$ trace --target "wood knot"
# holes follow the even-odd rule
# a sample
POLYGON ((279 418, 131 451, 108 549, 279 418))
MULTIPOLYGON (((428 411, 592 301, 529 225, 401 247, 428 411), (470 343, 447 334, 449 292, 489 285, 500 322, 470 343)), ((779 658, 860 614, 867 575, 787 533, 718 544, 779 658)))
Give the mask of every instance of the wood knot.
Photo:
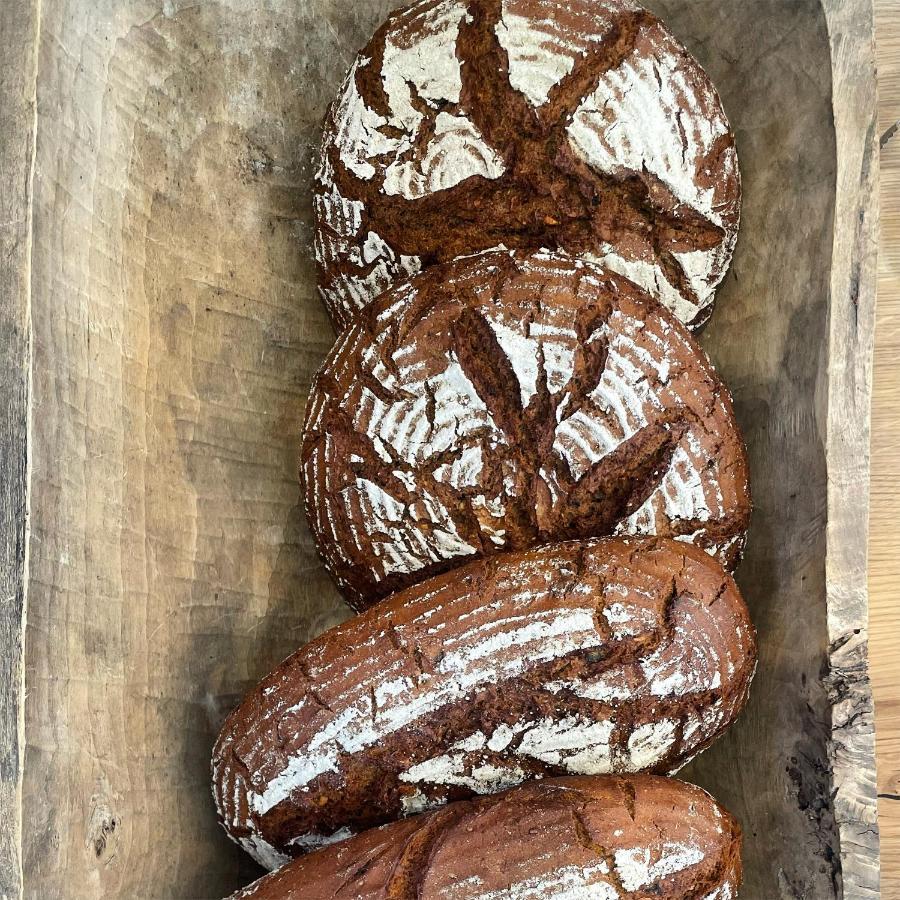
POLYGON ((103 860, 106 865, 115 857, 119 840, 119 833, 121 829, 121 817, 112 809, 109 786, 104 777, 98 786, 99 790, 91 797, 91 811, 87 831, 87 850, 98 860, 103 860))
POLYGON ((118 826, 118 819, 114 816, 108 819, 104 819, 99 825, 96 833, 92 838, 92 842, 95 855, 98 859, 102 857, 106 851, 109 844, 110 839, 115 833, 118 826))

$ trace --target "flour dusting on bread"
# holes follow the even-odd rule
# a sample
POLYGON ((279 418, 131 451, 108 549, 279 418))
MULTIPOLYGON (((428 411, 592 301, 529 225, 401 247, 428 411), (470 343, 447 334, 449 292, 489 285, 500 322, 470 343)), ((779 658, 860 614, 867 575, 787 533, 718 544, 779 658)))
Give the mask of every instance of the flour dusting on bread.
POLYGON ((741 882, 741 834, 739 824, 703 790, 673 780, 644 776, 570 777, 531 782, 498 795, 465 801, 362 834, 294 861, 236 895, 234 900, 280 900, 288 896, 302 896, 308 900, 330 900, 336 895, 366 898, 386 896, 439 898, 443 900, 619 900, 641 896, 672 900, 734 900, 741 882))
POLYGON ((459 255, 505 246, 534 250, 545 244, 601 263, 636 281, 692 327, 707 320, 735 246, 740 210, 740 178, 733 138, 717 94, 702 69, 658 20, 634 3, 623 0, 425 0, 393 15, 353 65, 326 125, 317 181, 317 251, 323 298, 339 327, 392 283, 421 268, 459 255), (376 254, 359 252, 372 226, 383 239, 376 254), (356 229, 335 226, 350 223, 345 209, 350 202, 365 211, 356 229), (593 179, 591 202, 580 200, 593 179), (533 163, 536 150, 546 156, 540 164, 533 163))
MULTIPOLYGON (((747 611, 732 580, 711 557, 696 549, 665 539, 608 539, 559 544, 479 562, 409 589, 325 634, 283 663, 230 718, 219 739, 214 758, 215 796, 226 828, 237 837, 261 839, 259 846, 291 854, 396 817, 421 812, 465 794, 495 793, 536 777, 677 770, 726 728, 744 704, 755 663, 755 642, 747 611), (367 789, 372 777, 380 784, 376 795, 367 789)), ((261 862, 272 854, 257 851, 248 847, 261 862)))
POLYGON ((700 545, 732 567, 738 561, 750 512, 746 458, 726 389, 689 335, 637 288, 609 272, 552 252, 524 255, 497 250, 436 267, 384 294, 342 337, 318 375, 307 412, 302 453, 306 503, 312 530, 326 563, 350 603, 358 607, 468 558, 560 538, 612 532, 667 535, 700 545))

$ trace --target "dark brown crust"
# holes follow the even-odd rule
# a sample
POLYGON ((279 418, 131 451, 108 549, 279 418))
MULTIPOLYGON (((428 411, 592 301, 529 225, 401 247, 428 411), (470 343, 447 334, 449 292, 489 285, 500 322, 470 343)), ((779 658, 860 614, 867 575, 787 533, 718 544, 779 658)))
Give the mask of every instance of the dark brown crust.
MULTIPOLYGON (((565 134, 581 101, 594 90, 601 77, 634 55, 652 58, 660 46, 677 47, 686 82, 707 85, 706 75, 652 13, 623 3, 606 38, 589 44, 569 73, 551 91, 548 102, 536 110, 510 82, 508 56, 495 30, 501 16, 502 0, 468 0, 469 19, 461 24, 455 52, 461 63, 462 90, 459 103, 431 106, 413 93, 413 103, 425 117, 407 154, 421 159, 441 112, 467 116, 504 162, 505 173, 494 179, 474 175, 451 187, 413 199, 384 193, 385 167, 369 180, 357 176, 342 163, 334 138, 339 129, 336 107, 327 116, 323 147, 333 179, 317 178, 317 227, 323 235, 331 232, 323 203, 334 185, 344 197, 363 203, 360 236, 374 231, 398 254, 419 258, 423 268, 500 245, 519 250, 558 249, 574 255, 590 254, 602 245, 647 247, 673 286, 689 301, 698 303, 696 292, 675 253, 714 249, 733 238, 740 215, 740 177, 722 164, 723 153, 734 153, 733 136, 728 132, 697 165, 696 182, 717 192, 717 207, 724 216, 724 228, 682 203, 648 170, 612 175, 589 166, 577 153, 565 134)), ((388 36, 410 31, 423 3, 394 13, 359 56, 370 61, 357 71, 356 84, 365 103, 382 116, 391 115, 381 76, 381 65, 388 36)), ((352 309, 334 301, 327 290, 343 272, 361 272, 341 256, 320 260, 320 281, 330 314, 338 329, 349 324, 352 309)), ((689 327, 700 327, 711 314, 712 305, 702 307, 689 327)), ((694 115, 721 113, 717 110, 689 110, 694 115)), ((589 8, 584 0, 572 0, 571 6, 589 8)), ((414 44, 414 33, 405 38, 414 44)))
POLYGON ((638 776, 627 778, 564 778, 529 784, 498 796, 459 803, 442 810, 369 832, 298 860, 235 895, 233 900, 437 900, 456 886, 455 896, 474 897, 524 882, 552 884, 564 871, 579 873, 605 866, 609 874, 601 878, 615 890, 619 899, 703 900, 727 884, 734 898, 741 883, 741 829, 735 819, 699 788, 669 779, 638 776), (620 854, 646 849, 651 866, 666 853, 665 845, 696 850, 699 860, 670 874, 658 874, 635 890, 628 879, 628 867, 616 864, 620 854), (458 891, 462 884, 473 885, 465 896, 458 891))
MULTIPOLYGON (((726 731, 744 705, 756 660, 755 636, 735 582, 706 553, 682 543, 663 539, 609 539, 585 544, 577 542, 491 558, 415 586, 321 636, 284 662, 228 718, 213 753, 214 791, 226 829, 236 838, 259 836, 280 851, 297 854, 294 838, 327 837, 347 827, 354 833, 401 817, 412 796, 433 805, 473 796, 472 787, 407 777, 414 767, 442 755, 473 734, 493 735, 526 722, 559 724, 576 719, 586 728, 596 723, 612 722, 610 768, 623 772, 633 767, 630 739, 640 730, 664 721, 676 726, 671 746, 644 766, 661 774, 676 769, 726 731), (454 682, 442 664, 447 651, 464 655, 488 635, 513 637, 523 627, 556 622, 588 606, 597 638, 542 660, 544 637, 535 646, 503 641, 473 664, 495 672, 497 676, 383 734, 358 752, 338 751, 333 768, 299 787, 260 815, 250 799, 262 795, 295 760, 309 759, 321 745, 319 736, 347 713, 372 699, 360 728, 379 722, 454 682), (418 687, 381 709, 377 692, 404 678, 418 687), (578 687, 600 682, 621 686, 619 699, 588 699, 578 687), (634 621, 622 634, 614 623, 627 612, 634 621), (523 658, 525 669, 505 676, 507 665, 523 658), (659 684, 685 679, 688 687, 660 690, 659 684)), ((520 751, 527 727, 502 747, 483 747, 461 755, 460 773, 468 776, 484 767, 521 773, 514 780, 586 771, 520 751)))
MULTIPOLYGON (((342 336, 319 372, 308 406, 301 455, 307 512, 314 537, 327 566, 350 604, 357 610, 412 583, 459 565, 466 555, 440 551, 425 495, 443 504, 457 534, 475 550, 467 558, 561 540, 612 534, 657 489, 677 447, 694 455, 695 469, 722 509, 705 519, 676 518, 658 510, 649 532, 667 536, 687 536, 732 568, 739 562, 750 514, 747 459, 727 390, 685 328, 632 283, 565 257, 495 252, 433 268, 381 296, 342 336), (397 377, 396 355, 409 352, 428 377, 415 390, 432 390, 427 415, 432 432, 439 409, 432 392, 454 358, 490 413, 482 425, 441 443, 439 453, 429 451, 430 434, 419 440, 421 449, 412 465, 388 444, 376 447, 364 404, 367 393, 390 405, 414 400, 397 377), (559 423, 580 413, 600 422, 614 414, 590 397, 607 369, 609 341, 622 338, 621 328, 637 328, 642 348, 632 361, 639 374, 625 378, 631 391, 645 382, 660 400, 642 410, 647 423, 576 477, 554 444, 559 423), (567 384, 550 389, 547 361, 539 355, 533 396, 523 405, 519 382, 487 319, 497 317, 520 330, 559 321, 572 329, 572 373, 567 384), (345 496, 359 477, 379 487, 403 508, 401 526, 427 547, 409 570, 386 570, 383 548, 392 543, 345 496), (483 459, 479 484, 456 488, 435 477, 436 469, 472 447, 483 459), (475 503, 484 495, 503 498, 502 539, 487 538, 475 503), (399 387, 388 389, 375 374, 376 362, 390 372, 399 387)), ((541 355, 547 342, 536 342, 541 355)))

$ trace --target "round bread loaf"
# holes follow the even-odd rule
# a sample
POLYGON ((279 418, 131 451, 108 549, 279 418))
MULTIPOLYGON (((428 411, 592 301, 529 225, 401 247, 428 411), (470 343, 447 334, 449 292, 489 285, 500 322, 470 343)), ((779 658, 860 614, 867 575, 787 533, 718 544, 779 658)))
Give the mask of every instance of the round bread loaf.
POLYGON ((523 786, 497 796, 458 803, 441 810, 376 829, 297 860, 233 896, 235 900, 405 900, 638 900, 733 900, 741 884, 741 829, 734 818, 701 789, 672 779, 638 776, 627 778, 560 778, 523 786))
POLYGON ((659 534, 698 544, 733 569, 742 553, 750 511, 746 456, 728 392, 689 333, 646 294, 626 280, 569 257, 495 251, 432 268, 381 296, 340 336, 317 377, 308 403, 301 457, 308 517, 320 552, 345 597, 355 609, 471 558, 556 540, 617 534, 659 534))
POLYGON ((213 755, 214 793, 225 829, 261 863, 273 868, 286 859, 376 825, 471 795, 497 792, 528 779, 551 775, 676 770, 721 735, 745 704, 756 661, 755 633, 734 580, 704 551, 669 539, 634 538, 565 543, 486 559, 412 587, 326 633, 296 653, 252 691, 224 725, 213 755))
POLYGON ((727 270, 735 245, 740 215, 740 179, 733 137, 716 92, 703 70, 657 18, 629 0, 424 0, 393 14, 357 58, 326 120, 320 168, 315 184, 316 248, 322 296, 338 328, 395 281, 434 263, 500 246, 532 251, 546 246, 599 262, 645 287, 690 327, 700 327, 711 314, 715 289, 727 270))

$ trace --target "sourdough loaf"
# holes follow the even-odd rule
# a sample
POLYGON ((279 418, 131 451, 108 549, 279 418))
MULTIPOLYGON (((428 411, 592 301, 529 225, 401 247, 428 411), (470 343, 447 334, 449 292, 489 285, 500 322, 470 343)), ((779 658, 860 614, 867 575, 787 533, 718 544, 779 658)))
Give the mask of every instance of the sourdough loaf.
POLYGON ((213 755, 214 794, 225 830, 263 864, 273 868, 287 858, 394 819, 475 794, 493 793, 530 778, 552 775, 676 770, 727 729, 745 703, 756 659, 754 631, 735 582, 712 557, 693 547, 669 539, 633 538, 564 543, 486 559, 412 587, 322 635, 291 657, 249 694, 224 725, 213 755))
POLYGON ((750 513, 747 461, 728 392, 687 330, 629 281, 566 256, 495 251, 437 266, 383 294, 341 335, 318 375, 308 403, 301 456, 307 511, 316 543, 345 597, 357 609, 419 580, 479 556, 558 540, 613 534, 659 534, 698 544, 732 569, 741 555, 750 513))
POLYGON ((315 184, 316 248, 322 294, 335 324, 343 328, 354 313, 397 280, 435 263, 498 246, 523 249, 557 248, 604 264, 646 287, 689 326, 701 326, 712 310, 715 290, 731 260, 739 225, 740 180, 733 137, 716 92, 702 69, 658 19, 629 0, 424 0, 391 15, 356 60, 326 120, 320 167, 315 184))
POLYGON ((297 860, 235 895, 233 900, 463 900, 636 900, 653 897, 662 900, 733 900, 741 884, 741 832, 736 820, 701 789, 670 779, 638 776, 629 778, 560 778, 523 786, 498 796, 457 803, 444 809, 380 828, 297 860))

